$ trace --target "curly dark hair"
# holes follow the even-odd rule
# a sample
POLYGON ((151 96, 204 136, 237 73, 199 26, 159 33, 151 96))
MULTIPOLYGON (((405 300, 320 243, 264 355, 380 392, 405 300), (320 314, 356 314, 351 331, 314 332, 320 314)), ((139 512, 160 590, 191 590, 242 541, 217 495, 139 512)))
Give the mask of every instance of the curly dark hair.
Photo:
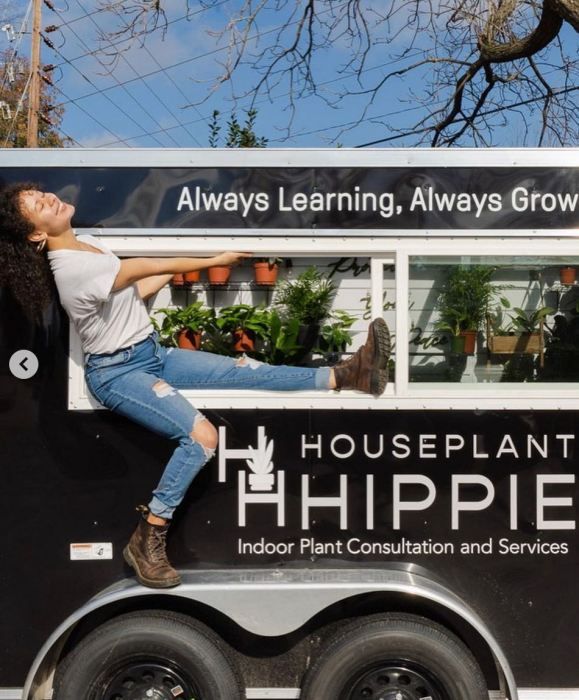
POLYGON ((45 252, 38 252, 35 245, 28 240, 28 235, 34 231, 34 227, 23 215, 20 204, 20 196, 23 191, 39 189, 38 184, 27 182, 8 185, 0 191, 0 287, 6 284, 30 321, 42 323, 44 311, 55 297, 55 283, 45 252))

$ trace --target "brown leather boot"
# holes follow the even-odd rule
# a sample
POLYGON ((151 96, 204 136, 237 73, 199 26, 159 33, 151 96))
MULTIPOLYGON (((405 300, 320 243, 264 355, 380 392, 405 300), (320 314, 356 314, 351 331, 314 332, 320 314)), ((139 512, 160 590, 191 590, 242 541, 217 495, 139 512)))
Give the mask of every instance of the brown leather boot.
POLYGON ((181 583, 180 576, 168 561, 166 553, 166 538, 169 525, 154 525, 147 521, 148 510, 141 505, 138 509, 142 514, 141 520, 123 552, 124 560, 134 569, 138 581, 145 586, 155 588, 167 588, 176 586, 181 583))
POLYGON ((384 392, 388 378, 388 362, 391 347, 389 330, 383 318, 377 318, 370 323, 366 343, 349 359, 334 366, 334 373, 337 389, 353 389, 378 396, 384 392))

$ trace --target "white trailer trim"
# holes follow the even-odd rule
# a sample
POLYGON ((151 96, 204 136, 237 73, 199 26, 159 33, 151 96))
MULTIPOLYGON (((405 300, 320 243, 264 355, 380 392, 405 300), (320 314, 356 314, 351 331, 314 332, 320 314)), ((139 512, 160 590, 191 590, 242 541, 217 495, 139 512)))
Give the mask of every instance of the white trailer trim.
POLYGON ((301 692, 299 688, 246 688, 246 696, 247 700, 291 700, 300 698, 301 692))
MULTIPOLYGON (((247 688, 246 695, 247 700, 288 700, 299 699, 301 695, 300 689, 296 688, 247 688)), ((529 689, 519 689, 519 700, 579 700, 579 689, 573 690, 529 689)), ((491 691, 489 694, 489 700, 505 700, 505 695, 499 692, 491 691)))
POLYGON ((519 167, 560 166, 562 162, 568 167, 579 167, 579 148, 549 148, 533 149, 523 148, 399 149, 357 149, 353 148, 333 149, 171 149, 167 148, 131 149, 68 148, 64 149, 16 149, 2 149, 2 165, 16 167, 48 166, 62 167, 250 167, 474 167, 519 167))
POLYGON ((579 689, 519 689, 519 700, 579 700, 579 689))

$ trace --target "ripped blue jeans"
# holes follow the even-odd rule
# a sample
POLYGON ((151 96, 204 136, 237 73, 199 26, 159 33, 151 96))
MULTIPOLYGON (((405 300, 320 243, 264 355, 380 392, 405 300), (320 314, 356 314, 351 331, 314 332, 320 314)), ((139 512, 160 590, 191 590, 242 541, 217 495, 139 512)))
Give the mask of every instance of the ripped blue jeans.
POLYGON ((257 362, 249 358, 236 359, 204 352, 167 348, 160 346, 157 333, 153 332, 145 340, 111 354, 89 354, 85 361, 85 379, 91 394, 104 406, 131 419, 155 432, 179 443, 166 466, 148 507, 157 516, 170 519, 196 475, 213 455, 214 450, 205 447, 191 437, 196 424, 205 418, 177 389, 256 389, 280 391, 325 390, 329 388, 330 368, 317 369, 285 366, 273 366, 257 362))

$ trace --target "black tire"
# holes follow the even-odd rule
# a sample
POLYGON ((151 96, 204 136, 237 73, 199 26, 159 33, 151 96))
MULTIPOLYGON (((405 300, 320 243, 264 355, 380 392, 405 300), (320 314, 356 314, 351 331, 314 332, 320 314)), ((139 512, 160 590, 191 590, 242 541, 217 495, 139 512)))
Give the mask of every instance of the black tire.
POLYGON ((120 616, 100 626, 75 647, 58 666, 54 686, 54 700, 135 700, 148 697, 146 692, 152 690, 154 700, 225 700, 240 700, 245 696, 236 670, 224 650, 219 638, 205 626, 183 615, 161 611, 144 611, 120 616))
POLYGON ((418 700, 425 698, 436 700, 488 700, 488 692, 485 680, 472 654, 462 642, 444 627, 422 617, 398 614, 388 614, 367 617, 345 626, 329 640, 306 675, 302 688, 302 700, 377 700, 400 697, 404 700, 418 700))

